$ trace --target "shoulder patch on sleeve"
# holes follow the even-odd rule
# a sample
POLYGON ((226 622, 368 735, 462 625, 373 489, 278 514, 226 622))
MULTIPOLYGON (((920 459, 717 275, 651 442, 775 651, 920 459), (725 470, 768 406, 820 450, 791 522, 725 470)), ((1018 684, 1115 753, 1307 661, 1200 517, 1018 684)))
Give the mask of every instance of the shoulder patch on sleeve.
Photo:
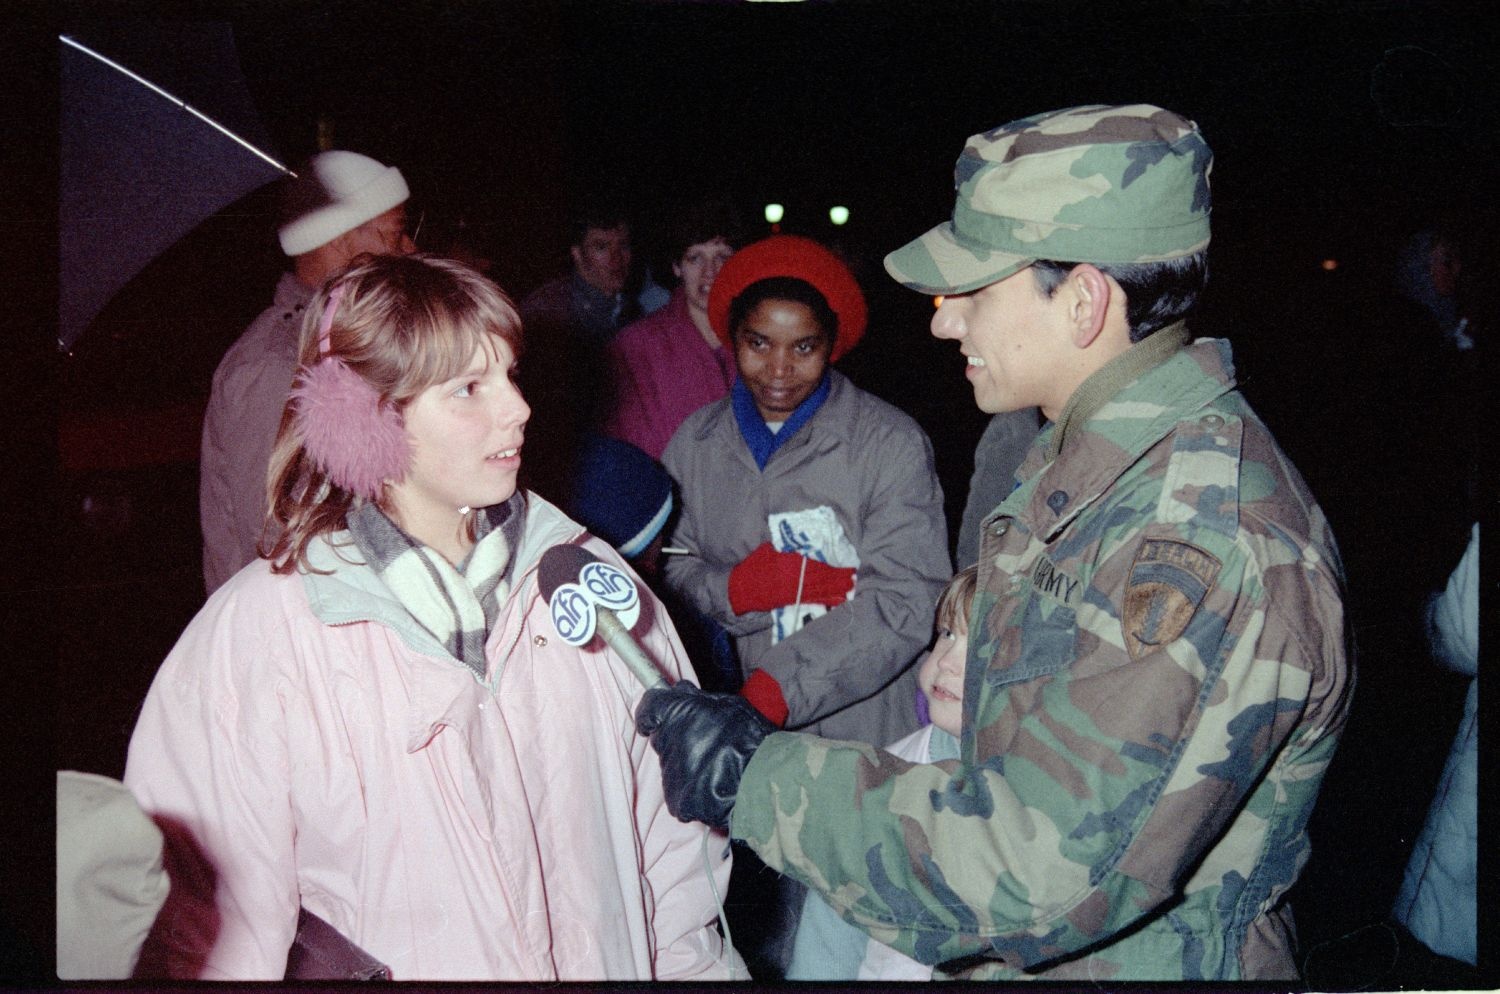
POLYGON ((1148 539, 1143 541, 1132 564, 1124 597, 1122 622, 1127 650, 1132 660, 1180 637, 1217 577, 1222 565, 1218 558, 1187 542, 1165 539, 1148 539))

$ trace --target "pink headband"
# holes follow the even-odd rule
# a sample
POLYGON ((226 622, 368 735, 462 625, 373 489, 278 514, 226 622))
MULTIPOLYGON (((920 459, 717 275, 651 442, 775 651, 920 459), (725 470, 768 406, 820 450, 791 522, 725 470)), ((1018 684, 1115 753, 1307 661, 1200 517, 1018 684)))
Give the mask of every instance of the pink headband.
POLYGON ((327 298, 319 327, 319 356, 327 356, 330 351, 330 331, 336 311, 343 298, 346 288, 346 283, 340 282, 332 288, 327 298))

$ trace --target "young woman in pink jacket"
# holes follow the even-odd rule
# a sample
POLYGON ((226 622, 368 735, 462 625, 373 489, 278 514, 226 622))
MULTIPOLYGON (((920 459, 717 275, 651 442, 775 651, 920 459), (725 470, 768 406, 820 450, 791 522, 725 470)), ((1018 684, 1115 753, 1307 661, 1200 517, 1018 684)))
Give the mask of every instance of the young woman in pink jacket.
MULTIPOLYGON (((457 262, 416 255, 359 261, 315 296, 302 335, 299 373, 281 424, 269 480, 271 545, 213 595, 187 629, 155 678, 130 745, 125 781, 167 835, 173 893, 141 961, 170 976, 247 980, 283 977, 302 910, 316 915, 401 980, 580 980, 723 979, 745 976, 739 956, 722 942, 713 922, 729 868, 725 838, 673 819, 664 806, 657 758, 631 718, 642 688, 620 657, 596 640, 576 649, 557 635, 538 587, 537 561, 553 545, 578 543, 609 564, 624 566, 613 550, 546 502, 515 488, 529 410, 514 382, 522 331, 513 305, 495 285, 457 262)), ((670 681, 692 672, 662 606, 644 588, 636 636, 670 681)))

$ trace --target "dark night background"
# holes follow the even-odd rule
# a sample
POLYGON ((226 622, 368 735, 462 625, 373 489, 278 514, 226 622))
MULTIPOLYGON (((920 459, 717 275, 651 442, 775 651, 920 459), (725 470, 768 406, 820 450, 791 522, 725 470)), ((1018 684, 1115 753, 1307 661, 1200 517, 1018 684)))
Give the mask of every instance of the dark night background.
MULTIPOLYGON (((241 69, 277 158, 291 166, 319 148, 319 135, 402 168, 431 239, 462 227, 469 245, 493 260, 492 277, 518 297, 565 267, 567 205, 599 189, 621 194, 637 216, 638 255, 650 261, 653 226, 680 196, 725 191, 755 217, 767 200, 788 206, 783 229, 835 241, 852 259, 871 299, 872 331, 841 366, 862 385, 913 413, 933 439, 952 512, 961 509, 982 416, 975 412, 956 351, 926 335, 931 303, 885 278, 879 257, 949 214, 952 164, 968 135, 1027 113, 1084 103, 1155 102, 1197 120, 1215 151, 1212 280, 1195 331, 1232 340, 1245 391, 1299 465, 1332 519, 1350 571, 1350 611, 1362 655, 1355 712, 1314 821, 1314 857, 1296 898, 1304 950, 1379 918, 1387 911, 1460 714, 1464 685, 1430 663, 1417 621, 1421 598, 1457 561, 1476 506, 1445 452, 1484 433, 1484 411, 1436 386, 1413 312, 1392 291, 1396 250, 1425 223, 1450 221, 1466 240, 1466 277, 1476 289, 1494 282, 1497 21, 1489 3, 1349 2, 806 2, 430 2, 87 3, 43 6, 49 27, 120 53, 184 20, 232 23, 241 69), (835 202, 851 208, 850 224, 835 231, 825 217, 835 202)), ((216 360, 268 300, 281 265, 268 193, 258 192, 203 224, 120 293, 67 357, 53 357, 59 470, 50 508, 61 536, 43 592, 68 605, 51 641, 58 689, 51 734, 57 765, 119 776, 134 715, 155 668, 202 600, 196 508, 198 423, 216 360)), ((194 103, 194 66, 166 60, 141 72, 194 103)), ((20 941, 48 950, 50 925, 13 913, 20 941)), ((56 56, 32 53, 23 61, 56 78, 56 56)), ((39 232, 45 212, 31 204, 22 212, 39 232)), ((47 894, 47 861, 29 873, 47 894)))

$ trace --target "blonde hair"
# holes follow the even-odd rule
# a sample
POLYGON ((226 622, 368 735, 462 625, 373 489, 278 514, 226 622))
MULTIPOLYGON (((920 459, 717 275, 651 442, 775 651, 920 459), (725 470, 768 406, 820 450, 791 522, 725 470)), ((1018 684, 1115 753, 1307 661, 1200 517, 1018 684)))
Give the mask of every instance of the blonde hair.
MULTIPOLYGON (((321 360, 319 327, 334 286, 344 287, 329 329, 327 355, 339 358, 399 413, 427 387, 463 373, 479 347, 492 347, 490 336, 501 338, 518 359, 522 351, 521 321, 513 302, 499 287, 463 263, 432 255, 360 256, 324 284, 305 311, 299 342, 299 371, 321 360)), ((342 529, 356 496, 334 483, 305 453, 303 430, 291 401, 284 407, 268 470, 266 531, 274 536, 256 550, 280 574, 307 567, 306 551, 313 538, 342 529)))
POLYGON ((949 582, 940 595, 935 614, 935 626, 960 634, 967 634, 972 604, 977 588, 978 563, 961 569, 949 582))

